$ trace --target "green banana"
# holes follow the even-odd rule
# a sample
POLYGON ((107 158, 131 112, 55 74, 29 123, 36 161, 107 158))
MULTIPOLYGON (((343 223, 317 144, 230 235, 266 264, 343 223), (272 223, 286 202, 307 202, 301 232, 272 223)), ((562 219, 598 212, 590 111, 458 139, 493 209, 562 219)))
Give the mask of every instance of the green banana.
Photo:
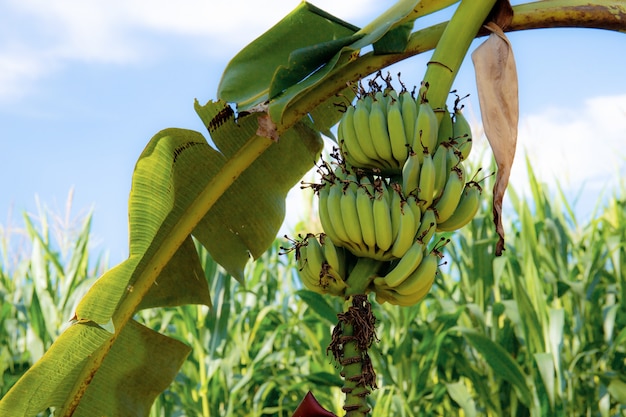
POLYGON ((482 190, 479 184, 473 181, 466 184, 459 202, 453 213, 448 219, 441 223, 437 224, 437 230, 446 232, 457 230, 469 223, 474 217, 480 207, 482 190))
POLYGON ((434 111, 428 102, 422 101, 418 108, 418 115, 416 121, 415 130, 412 145, 413 150, 420 156, 420 163, 425 151, 429 152, 434 151, 437 142, 439 122, 434 111))
POLYGON ((319 276, 313 275, 310 271, 307 264, 308 254, 308 247, 304 244, 298 243, 296 246, 296 262, 299 276, 303 284, 309 289, 316 292, 321 292, 321 289, 319 285, 319 276))
POLYGON ((399 230, 392 246, 391 251, 392 256, 398 258, 402 258, 412 245, 415 239, 415 236, 419 226, 419 219, 416 221, 413 211, 407 206, 405 202, 402 202, 401 213, 399 224, 399 230))
POLYGON ((456 143, 456 146, 459 151, 462 160, 466 160, 471 150, 473 141, 472 136, 471 126, 464 116, 460 109, 455 109, 453 128, 453 137, 456 143))
POLYGON ((332 242, 332 240, 327 238, 323 233, 320 237, 320 243, 322 247, 323 251, 324 257, 330 268, 335 272, 337 276, 343 279, 346 277, 346 272, 345 253, 343 248, 335 246, 332 242))
MULTIPOLYGON (((437 142, 437 146, 441 146, 442 143, 448 143, 452 140, 454 136, 453 129, 453 121, 451 116, 446 106, 442 111, 443 115, 439 124, 437 142)), ((432 149, 431 148, 431 152, 434 153, 432 149)))
POLYGON ((353 117, 354 128, 356 133, 356 137, 360 148, 363 154, 364 154, 378 166, 380 165, 379 160, 380 158, 376 151, 370 129, 370 111, 367 107, 368 100, 365 98, 357 101, 353 117))
POLYGON ((318 287, 314 291, 325 293, 325 288, 327 285, 327 279, 322 279, 322 270, 324 261, 324 257, 322 249, 316 237, 312 234, 308 234, 305 239, 304 244, 304 252, 306 256, 305 263, 306 269, 308 270, 309 282, 313 288, 318 287))
POLYGON ((341 201, 343 193, 342 189, 344 185, 340 182, 335 182, 330 188, 327 202, 329 218, 333 229, 340 241, 335 243, 341 246, 352 246, 348 243, 351 242, 343 222, 341 210, 341 201))
POLYGON ((433 194, 435 199, 439 197, 445 185, 447 178, 448 167, 447 164, 447 159, 448 149, 451 145, 446 143, 438 145, 438 146, 433 156, 433 163, 435 167, 435 177, 434 190, 433 194))
POLYGON ((356 193, 358 186, 355 178, 344 189, 340 199, 340 210, 339 214, 348 238, 350 242, 353 242, 357 246, 361 246, 363 239, 361 231, 361 227, 359 221, 356 203, 356 193))
POLYGON ((421 209, 416 195, 409 195, 406 199, 406 203, 405 207, 411 210, 413 213, 416 224, 416 231, 421 227, 422 217, 421 209))
POLYGON ((348 106, 340 121, 338 128, 338 139, 343 155, 347 162, 354 166, 365 168, 369 168, 376 167, 376 164, 363 151, 358 139, 354 124, 354 120, 355 106, 348 106))
POLYGON ((397 238, 401 225, 400 226, 401 221, 403 200, 401 187, 398 183, 393 183, 390 188, 391 188, 392 198, 390 205, 391 212, 392 230, 392 239, 395 241, 397 238))
POLYGON ((417 154, 411 150, 407 159, 403 166, 402 171, 402 189, 405 196, 406 197, 417 192, 418 187, 419 189, 420 173, 420 160, 417 154))
POLYGON ((397 166, 394 159, 388 130, 386 113, 385 110, 384 97, 379 100, 375 100, 372 105, 369 115, 369 125, 372 141, 377 155, 379 155, 381 164, 381 169, 386 169, 393 168, 397 166))
POLYGON ((373 196, 368 193, 367 187, 363 182, 366 178, 361 178, 361 184, 357 190, 356 195, 356 203, 358 218, 362 236, 363 243, 367 246, 368 251, 376 251, 376 239, 373 210, 373 196))
POLYGON ((382 287, 394 288, 401 284, 412 274, 422 261, 426 245, 425 243, 416 240, 406 252, 404 256, 400 258, 397 264, 384 276, 375 278, 373 282, 375 286, 382 287))
POLYGON ((408 91, 405 91, 400 94, 399 98, 401 102, 401 111, 402 117, 405 133, 405 138, 406 142, 410 145, 414 137, 415 125, 418 113, 417 108, 417 104, 415 100, 412 96, 408 91))
POLYGON ((334 227, 332 226, 331 215, 329 212, 328 202, 331 185, 329 183, 325 183, 322 187, 318 189, 318 213, 321 225, 324 232, 333 242, 336 245, 342 246, 343 244, 339 236, 335 231, 334 227))
POLYGON ((438 266, 439 258, 435 252, 431 250, 422 260, 418 267, 399 285, 394 289, 401 295, 410 296, 412 301, 415 303, 419 302, 429 291, 434 281, 438 266))
POLYGON ((444 223, 453 214, 460 200, 465 184, 465 179, 464 170, 459 165, 450 171, 445 187, 439 199, 435 202, 433 207, 437 217, 437 223, 444 223))
POLYGON ((373 210, 375 230, 376 240, 377 246, 380 252, 386 252, 391 246, 393 242, 392 235, 392 226, 390 210, 390 206, 384 191, 377 191, 373 203, 373 210))
POLYGON ((435 212, 433 208, 428 208, 423 214, 421 219, 421 223, 417 231, 416 235, 416 239, 421 241, 425 244, 427 244, 435 233, 437 226, 436 220, 436 216, 435 212))
POLYGON ((422 165, 420 170, 419 185, 417 196, 422 206, 422 211, 424 211, 431 206, 434 198, 435 182, 436 175, 437 175, 433 159, 430 153, 424 153, 423 158, 422 165))
POLYGON ((387 107, 387 125, 392 153, 398 167, 402 167, 407 158, 408 152, 408 147, 403 118, 401 111, 401 103, 397 100, 392 100, 387 107))

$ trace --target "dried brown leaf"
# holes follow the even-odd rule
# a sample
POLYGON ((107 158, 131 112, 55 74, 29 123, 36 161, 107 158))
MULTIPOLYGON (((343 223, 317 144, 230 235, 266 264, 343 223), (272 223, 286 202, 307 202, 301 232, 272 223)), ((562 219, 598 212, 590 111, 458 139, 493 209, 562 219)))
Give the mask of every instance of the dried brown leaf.
POLYGON ((493 191, 493 210, 494 222, 499 238, 496 248, 496 255, 500 256, 504 248, 504 230, 502 224, 502 204, 505 191, 508 184, 516 149, 519 111, 517 72, 511 45, 501 28, 491 21, 485 27, 492 32, 487 40, 472 53, 472 59, 475 68, 478 94, 484 130, 493 152, 498 169, 493 191))

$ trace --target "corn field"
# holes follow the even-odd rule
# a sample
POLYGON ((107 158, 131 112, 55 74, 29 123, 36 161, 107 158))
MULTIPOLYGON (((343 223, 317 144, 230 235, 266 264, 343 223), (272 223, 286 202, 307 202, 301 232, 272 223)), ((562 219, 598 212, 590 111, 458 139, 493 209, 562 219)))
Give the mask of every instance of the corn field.
MULTIPOLYGON (((433 289, 426 299, 414 307, 404 308, 374 303, 378 341, 370 350, 379 388, 372 394, 373 416, 626 416, 626 187, 614 191, 608 200, 599 203, 592 219, 582 224, 575 217, 573 207, 560 191, 552 192, 529 172, 530 197, 523 197, 509 189, 510 209, 507 213, 507 246, 502 258, 492 255, 496 239, 487 197, 477 217, 466 227, 455 234, 448 245, 433 289)), ((280 248, 288 243, 279 239, 257 263, 247 265, 245 287, 232 279, 198 246, 211 290, 213 309, 200 306, 141 310, 136 319, 154 329, 189 344, 193 349, 172 385, 156 399, 150 417, 199 416, 290 416, 309 389, 325 407, 340 415, 343 398, 339 373, 327 351, 340 302, 301 288, 292 254, 284 255, 280 248)), ((25 245, 15 254, 15 237, 2 228, 0 279, 0 398, 49 347, 72 316, 75 304, 106 267, 106 261, 89 251, 91 214, 81 217, 73 228, 57 229, 54 214, 43 210, 37 215, 24 215, 25 245)))

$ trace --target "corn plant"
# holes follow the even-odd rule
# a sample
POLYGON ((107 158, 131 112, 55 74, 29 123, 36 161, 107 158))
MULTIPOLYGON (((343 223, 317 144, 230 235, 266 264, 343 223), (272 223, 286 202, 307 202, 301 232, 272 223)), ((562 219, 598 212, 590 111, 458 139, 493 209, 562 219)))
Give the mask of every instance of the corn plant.
POLYGON ((2 302, 0 317, 0 365, 3 376, 0 382, 0 395, 4 395, 8 390, 50 347, 65 326, 79 300, 103 271, 106 261, 102 257, 90 258, 89 242, 92 213, 72 219, 70 193, 66 212, 59 215, 39 203, 37 214, 23 213, 24 227, 15 229, 7 227, 2 229, 2 263, 0 267, 0 291, 2 302))

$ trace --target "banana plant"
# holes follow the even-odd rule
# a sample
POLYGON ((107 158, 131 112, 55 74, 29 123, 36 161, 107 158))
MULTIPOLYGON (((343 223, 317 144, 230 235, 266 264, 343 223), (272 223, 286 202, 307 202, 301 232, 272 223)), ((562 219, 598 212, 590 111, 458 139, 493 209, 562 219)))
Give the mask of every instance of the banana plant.
MULTIPOLYGON (((458 2, 454 0, 401 0, 361 29, 304 2, 233 58, 223 73, 215 101, 193 106, 209 132, 211 143, 199 132, 173 128, 165 129, 152 137, 136 163, 129 200, 129 258, 101 276, 79 303, 69 325, 40 360, 0 399, 0 414, 8 416, 33 416, 51 407, 57 416, 147 415, 156 396, 168 386, 191 350, 186 344, 150 329, 133 319, 140 309, 195 304, 211 305, 211 298, 194 242, 194 238, 236 279, 244 283, 244 266, 252 259, 257 259, 272 243, 285 215, 286 194, 316 162, 322 149, 322 134, 332 137, 331 129, 342 118, 336 104, 354 99, 355 92, 346 86, 399 61, 436 49, 423 81, 431 86, 423 93, 433 107, 443 107, 459 67, 474 37, 488 35, 482 28, 497 0, 461 0, 451 21, 413 31, 414 21, 458 2), (372 52, 361 53, 362 48, 373 46, 372 52)), ((626 31, 626 6, 619 0, 550 0, 516 6, 506 31, 553 27, 588 27, 626 31)), ((355 386, 353 376, 363 374, 361 361, 343 364, 346 377, 346 410, 349 415, 367 415, 366 395, 355 386)), ((366 286, 357 284, 347 294, 346 309, 358 307, 366 286)), ((363 347, 348 343, 340 349, 347 354, 363 358, 363 347)), ((343 322, 342 336, 350 336, 356 329, 353 323, 343 322)), ((295 415, 326 415, 318 409, 317 414, 302 412, 295 415)), ((363 264, 362 273, 367 278, 368 266, 363 264)))

